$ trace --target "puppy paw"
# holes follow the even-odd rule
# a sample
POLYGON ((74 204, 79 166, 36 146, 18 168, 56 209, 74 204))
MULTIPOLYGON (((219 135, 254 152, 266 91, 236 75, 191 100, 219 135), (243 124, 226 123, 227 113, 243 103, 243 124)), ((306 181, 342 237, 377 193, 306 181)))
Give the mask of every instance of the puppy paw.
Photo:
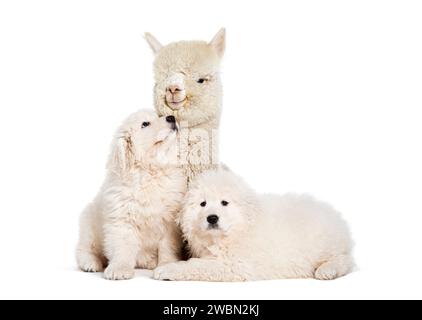
POLYGON ((181 280, 178 271, 178 267, 176 263, 173 263, 161 266, 160 266, 155 269, 153 275, 154 280, 171 281, 181 280))
POLYGON ((345 275, 352 271, 354 265, 352 257, 349 255, 339 255, 331 259, 320 265, 315 272, 315 278, 321 280, 331 280, 345 275))
POLYGON ((315 272, 315 278, 319 280, 332 280, 337 278, 338 277, 337 270, 336 266, 330 263, 324 263, 326 264, 322 264, 315 272))
POLYGON ((87 254, 80 254, 78 257, 78 265, 81 270, 85 272, 100 272, 104 270, 103 264, 101 260, 93 254, 89 254, 85 253, 87 254))
POLYGON ((104 272, 104 275, 105 279, 110 280, 125 280, 132 279, 134 276, 135 272, 134 268, 130 267, 109 265, 104 272))

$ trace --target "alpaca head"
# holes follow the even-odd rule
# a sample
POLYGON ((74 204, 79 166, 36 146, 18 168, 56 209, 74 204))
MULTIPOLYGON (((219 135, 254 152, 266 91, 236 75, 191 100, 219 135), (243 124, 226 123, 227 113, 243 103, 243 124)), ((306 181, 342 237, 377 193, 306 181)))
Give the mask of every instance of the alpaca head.
POLYGON ((221 29, 209 43, 202 41, 182 41, 163 46, 148 32, 145 37, 155 54, 154 72, 155 82, 154 96, 156 109, 159 115, 164 116, 174 115, 182 127, 193 127, 207 123, 218 124, 221 110, 222 88, 219 72, 220 62, 224 53, 225 45, 225 30, 221 29))

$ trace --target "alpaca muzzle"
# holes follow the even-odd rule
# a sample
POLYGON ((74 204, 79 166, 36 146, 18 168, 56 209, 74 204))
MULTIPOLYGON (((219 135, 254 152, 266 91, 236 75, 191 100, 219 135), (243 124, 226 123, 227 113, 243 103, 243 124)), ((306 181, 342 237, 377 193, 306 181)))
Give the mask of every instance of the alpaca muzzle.
POLYGON ((178 110, 184 106, 187 100, 186 90, 184 84, 184 75, 181 73, 176 73, 167 79, 167 84, 166 88, 165 101, 168 107, 174 110, 178 110))
POLYGON ((187 98, 185 90, 172 93, 168 90, 167 89, 166 96, 166 102, 167 106, 174 110, 177 110, 183 107, 187 101, 187 98))

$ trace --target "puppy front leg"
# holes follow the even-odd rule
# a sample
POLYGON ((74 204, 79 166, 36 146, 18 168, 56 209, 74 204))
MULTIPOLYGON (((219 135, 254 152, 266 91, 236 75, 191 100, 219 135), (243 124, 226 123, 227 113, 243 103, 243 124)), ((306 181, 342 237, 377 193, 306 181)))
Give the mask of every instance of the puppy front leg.
POLYGON ((133 228, 130 224, 119 222, 121 223, 116 223, 106 224, 104 228, 105 241, 104 246, 106 256, 109 260, 109 264, 104 273, 105 278, 111 280, 124 280, 133 278, 138 250, 137 237, 133 228))
POLYGON ((155 269, 153 277, 157 280, 188 281, 200 281, 223 282, 241 282, 247 280, 247 276, 241 269, 223 261, 208 259, 194 259, 194 258, 187 261, 182 261, 161 266, 155 269))

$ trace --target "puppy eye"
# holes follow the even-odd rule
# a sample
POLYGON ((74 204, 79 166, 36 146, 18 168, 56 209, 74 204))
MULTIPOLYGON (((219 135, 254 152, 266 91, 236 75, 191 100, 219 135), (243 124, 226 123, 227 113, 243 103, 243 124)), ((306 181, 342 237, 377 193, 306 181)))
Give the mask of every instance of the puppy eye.
POLYGON ((201 203, 200 204, 201 207, 205 207, 207 204, 207 202, 205 201, 201 203))
POLYGON ((224 206, 226 206, 230 203, 224 200, 220 203, 224 206))
POLYGON ((143 122, 142 124, 142 128, 146 128, 146 127, 150 126, 150 122, 143 122))
POLYGON ((201 78, 197 80, 197 83, 202 84, 206 82, 207 81, 209 80, 205 78, 201 78))

